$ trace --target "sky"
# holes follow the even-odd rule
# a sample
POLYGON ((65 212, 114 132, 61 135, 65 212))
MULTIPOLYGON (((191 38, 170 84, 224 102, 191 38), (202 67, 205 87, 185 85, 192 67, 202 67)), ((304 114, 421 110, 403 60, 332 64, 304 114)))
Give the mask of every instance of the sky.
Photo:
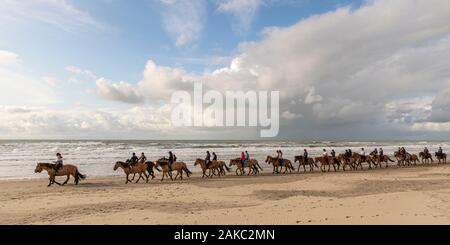
POLYGON ((170 115, 173 108, 170 99, 173 91, 189 89, 194 82, 202 82, 205 88, 221 91, 233 90, 280 91, 280 126, 279 139, 402 140, 446 140, 450 134, 450 2, 441 0, 384 0, 346 1, 334 0, 321 1, 307 0, 94 0, 38 0, 32 1, 0 0, 0 138, 5 139, 258 139, 258 130, 254 128, 179 128, 171 126, 170 115))

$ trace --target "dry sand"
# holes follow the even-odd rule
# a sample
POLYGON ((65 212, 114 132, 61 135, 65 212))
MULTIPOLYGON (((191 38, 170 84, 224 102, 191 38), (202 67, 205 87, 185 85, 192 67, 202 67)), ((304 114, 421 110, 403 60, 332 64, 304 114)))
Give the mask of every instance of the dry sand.
POLYGON ((322 173, 318 172, 275 176, 268 172, 256 177, 237 177, 231 174, 221 178, 201 179, 197 173, 188 180, 162 183, 156 179, 147 184, 124 184, 124 177, 113 177, 101 178, 89 177, 76 187, 71 183, 63 187, 57 186, 47 187, 47 179, 0 182, 0 224, 450 224, 450 165, 421 166, 402 168, 392 167, 385 169, 322 173))

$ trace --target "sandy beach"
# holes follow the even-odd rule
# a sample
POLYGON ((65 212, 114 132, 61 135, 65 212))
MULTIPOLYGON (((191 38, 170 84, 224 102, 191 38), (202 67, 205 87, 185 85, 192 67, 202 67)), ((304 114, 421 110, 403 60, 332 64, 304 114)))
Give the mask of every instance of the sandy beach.
POLYGON ((7 224, 450 224, 450 165, 435 165, 429 166, 421 166, 401 168, 394 167, 371 170, 323 173, 319 172, 274 176, 266 171, 263 175, 255 177, 238 177, 231 174, 221 178, 201 179, 197 172, 189 180, 160 183, 160 175, 150 183, 124 184, 124 177, 90 177, 77 186, 71 183, 63 187, 57 186, 47 187, 47 179, 13 181, 0 181, 0 224, 7 224))

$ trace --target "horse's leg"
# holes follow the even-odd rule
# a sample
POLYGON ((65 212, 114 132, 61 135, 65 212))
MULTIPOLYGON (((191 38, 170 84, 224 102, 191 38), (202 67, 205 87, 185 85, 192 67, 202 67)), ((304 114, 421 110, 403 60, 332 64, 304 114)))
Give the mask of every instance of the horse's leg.
POLYGON ((64 181, 62 185, 63 185, 67 184, 68 180, 69 182, 70 174, 68 174, 66 180, 64 181))
POLYGON ((131 178, 130 182, 133 181, 134 181, 136 173, 134 173, 132 179, 131 178))
POLYGON ((53 178, 49 177, 49 182, 48 187, 49 187, 53 184, 52 179, 53 178))

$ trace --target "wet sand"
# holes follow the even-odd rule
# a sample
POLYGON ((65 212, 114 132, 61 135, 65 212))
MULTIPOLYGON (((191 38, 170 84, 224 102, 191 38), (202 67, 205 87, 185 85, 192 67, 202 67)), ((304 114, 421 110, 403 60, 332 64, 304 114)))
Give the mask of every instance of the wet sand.
POLYGON ((0 181, 0 224, 450 224, 450 164, 396 168, 396 166, 372 170, 322 173, 318 172, 275 176, 267 172, 257 177, 247 176, 238 177, 231 173, 221 178, 201 179, 197 172, 189 180, 159 182, 160 175, 149 183, 124 184, 124 177, 89 177, 76 187, 71 180, 68 185, 47 187, 48 179, 12 181, 0 181))

